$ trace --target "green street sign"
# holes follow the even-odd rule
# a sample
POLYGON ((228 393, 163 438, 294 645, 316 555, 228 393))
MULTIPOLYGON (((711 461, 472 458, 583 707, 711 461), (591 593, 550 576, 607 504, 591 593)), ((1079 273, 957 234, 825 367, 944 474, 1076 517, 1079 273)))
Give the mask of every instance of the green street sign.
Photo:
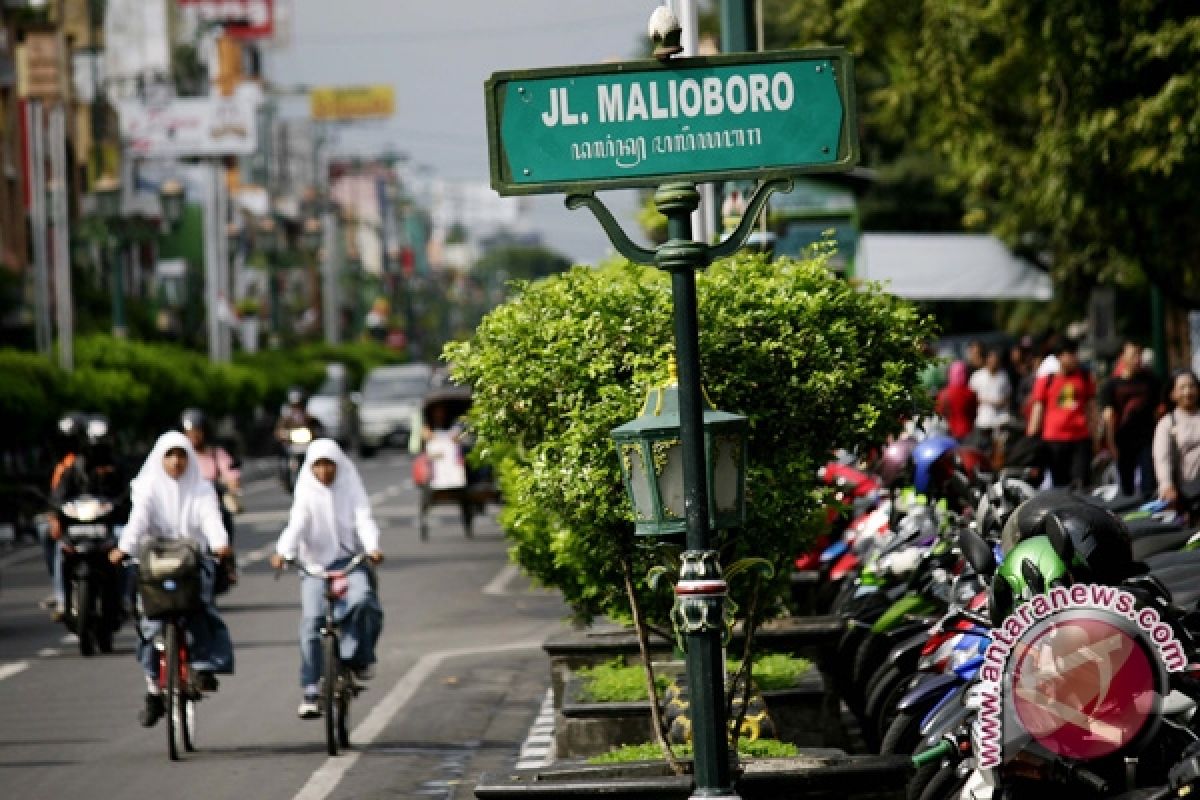
POLYGON ((841 48, 830 48, 653 61, 643 61, 495 73, 485 84, 492 187, 502 195, 587 191, 657 185, 667 179, 697 182, 743 178, 761 180, 807 173, 849 171, 858 157, 853 91, 852 58, 841 48))

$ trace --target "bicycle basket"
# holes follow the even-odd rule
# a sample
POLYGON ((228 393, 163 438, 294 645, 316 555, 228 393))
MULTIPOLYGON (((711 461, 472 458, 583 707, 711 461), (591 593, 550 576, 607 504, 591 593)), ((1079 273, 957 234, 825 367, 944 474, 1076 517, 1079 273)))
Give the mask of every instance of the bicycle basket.
POLYGON ((201 588, 201 552, 198 544, 192 539, 155 539, 143 545, 139 557, 138 588, 145 616, 152 619, 168 617, 196 610, 202 605, 201 588))

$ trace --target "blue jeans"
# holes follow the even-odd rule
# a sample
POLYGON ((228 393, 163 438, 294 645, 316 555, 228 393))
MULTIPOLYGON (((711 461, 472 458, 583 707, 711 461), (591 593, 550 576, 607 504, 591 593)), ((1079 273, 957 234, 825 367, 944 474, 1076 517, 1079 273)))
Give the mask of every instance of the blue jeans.
MULTIPOLYGON (((364 565, 347 575, 348 591, 335 603, 334 614, 339 626, 339 655, 343 662, 353 668, 361 668, 376 662, 375 648, 382 629, 383 615, 382 608, 371 584, 370 575, 364 565)), ((300 681, 302 688, 318 685, 322 669, 322 653, 321 632, 326 608, 324 579, 303 575, 301 579, 302 618, 299 629, 301 656, 300 681)), ((341 568, 350 559, 340 559, 328 568, 334 570, 341 568)))
MULTIPOLYGON (((204 558, 201 563, 201 586, 202 608, 187 617, 188 645, 192 670, 231 674, 234 666, 233 648, 229 630, 220 616, 213 601, 213 588, 215 572, 215 561, 210 558, 204 558)), ((159 654, 153 644, 154 637, 160 634, 164 623, 160 620, 142 619, 141 624, 141 637, 136 648, 136 655, 148 677, 157 678, 159 669, 159 654)))

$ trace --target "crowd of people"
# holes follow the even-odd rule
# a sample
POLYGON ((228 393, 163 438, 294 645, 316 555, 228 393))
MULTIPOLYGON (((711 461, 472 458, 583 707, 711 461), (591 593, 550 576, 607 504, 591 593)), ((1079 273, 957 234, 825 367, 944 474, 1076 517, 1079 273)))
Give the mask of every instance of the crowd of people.
POLYGON ((979 340, 968 343, 963 358, 927 372, 923 382, 935 400, 934 409, 953 438, 986 454, 994 467, 1002 466, 1018 445, 1046 470, 1054 487, 1095 485, 1107 464, 1114 464, 1121 493, 1184 508, 1200 500, 1200 383, 1192 370, 1175 370, 1164 386, 1154 371, 1152 353, 1135 341, 1124 342, 1108 376, 1101 383, 1080 360, 1076 343, 1066 338, 1051 338, 1040 348, 1027 336, 1009 348, 987 347, 979 340))

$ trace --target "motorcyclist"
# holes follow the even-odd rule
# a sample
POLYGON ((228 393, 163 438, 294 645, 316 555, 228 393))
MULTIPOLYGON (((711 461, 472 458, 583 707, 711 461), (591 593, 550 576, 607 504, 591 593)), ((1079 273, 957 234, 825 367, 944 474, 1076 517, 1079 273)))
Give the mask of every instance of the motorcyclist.
POLYGON ((306 410, 306 395, 303 389, 294 386, 288 389, 286 402, 281 408, 278 420, 275 429, 275 437, 281 444, 287 446, 289 432, 294 428, 307 426, 312 430, 314 438, 321 438, 320 422, 306 410))
MULTIPOLYGON (((63 453, 53 470, 49 484, 49 504, 56 509, 69 499, 86 493, 113 498, 125 498, 126 473, 117 460, 108 419, 102 414, 73 411, 62 416, 57 425, 63 453)), ((63 552, 71 548, 70 543, 64 540, 61 521, 57 513, 47 515, 47 529, 50 547, 48 563, 54 596, 51 617, 53 621, 61 621, 65 610, 64 586, 62 576, 63 552)), ((119 518, 123 520, 128 514, 127 501, 119 518)))
MULTIPOLYGON (((217 493, 224 526, 228 534, 231 547, 234 541, 234 524, 233 515, 240 512, 240 470, 234 457, 216 441, 208 416, 199 408, 187 408, 181 415, 181 428, 193 446, 202 476, 213 485, 217 493)), ((222 561, 221 567, 225 575, 218 574, 217 593, 236 581, 236 569, 231 557, 222 561)))

